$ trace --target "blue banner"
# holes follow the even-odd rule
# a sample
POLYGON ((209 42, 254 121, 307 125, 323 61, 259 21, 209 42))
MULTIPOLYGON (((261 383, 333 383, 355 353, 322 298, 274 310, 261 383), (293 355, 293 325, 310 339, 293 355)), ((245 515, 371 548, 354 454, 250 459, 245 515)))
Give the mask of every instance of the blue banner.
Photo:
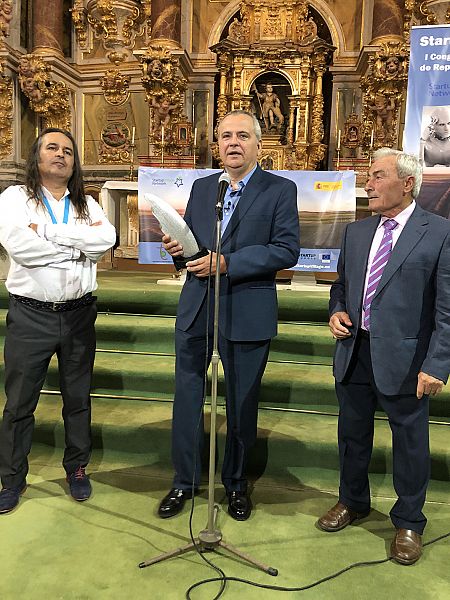
POLYGON ((420 205, 429 210, 447 218, 450 216, 450 24, 449 25, 418 26, 411 29, 411 51, 408 78, 407 100, 403 146, 405 151, 419 156, 424 167, 423 183, 417 200, 420 205))
POLYGON ((424 26, 412 27, 410 39, 411 49, 408 77, 407 103, 405 120, 404 141, 403 145, 406 152, 418 155, 423 151, 423 142, 430 137, 430 128, 433 129, 432 118, 436 107, 450 108, 450 25, 440 25, 438 26, 424 26))

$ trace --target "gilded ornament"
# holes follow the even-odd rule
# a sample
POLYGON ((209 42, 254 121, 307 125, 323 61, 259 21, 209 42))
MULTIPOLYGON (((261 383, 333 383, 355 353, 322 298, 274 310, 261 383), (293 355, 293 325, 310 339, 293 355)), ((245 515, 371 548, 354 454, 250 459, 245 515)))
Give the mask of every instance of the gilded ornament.
POLYGON ((140 8, 131 0, 121 0, 117 3, 112 0, 89 0, 86 9, 86 18, 93 30, 96 37, 102 41, 103 46, 107 52, 107 56, 110 61, 117 65, 126 60, 130 50, 134 47, 136 35, 143 35, 143 28, 149 8, 149 2, 142 3, 140 8))
POLYGON ((104 77, 102 77, 100 81, 106 101, 110 104, 115 105, 120 105, 124 103, 128 100, 130 94, 129 87, 131 76, 124 75, 117 70, 112 69, 107 71, 104 77))
MULTIPOLYGON (((146 100, 150 105, 150 141, 153 145, 153 151, 157 154, 161 153, 164 143, 164 153, 175 155, 180 155, 186 152, 186 145, 180 142, 182 131, 191 136, 191 126, 185 127, 180 125, 187 119, 183 112, 184 93, 186 88, 186 81, 179 73, 179 64, 178 59, 172 55, 169 49, 157 44, 149 47, 141 59, 143 75, 142 80, 146 93, 146 100)), ((186 138, 186 144, 190 144, 191 140, 186 138)))
POLYGON ((365 125, 362 135, 362 144, 366 149, 384 146, 395 147, 398 143, 398 122, 399 110, 406 92, 409 57, 409 47, 406 43, 392 42, 387 42, 380 45, 380 50, 369 59, 369 67, 367 75, 361 78, 361 87, 364 93, 363 102, 362 121, 365 125))
POLYGON ((50 67, 39 56, 32 54, 23 55, 19 64, 19 80, 22 92, 29 98, 31 109, 42 116, 45 127, 59 127, 65 129, 70 129, 71 115, 69 100, 70 91, 66 84, 60 81, 56 82, 51 80, 50 67))
POLYGON ((12 79, 0 73, 0 159, 3 159, 12 152, 12 141, 13 137, 12 126, 13 104, 13 92, 12 79))
POLYGON ((13 13, 13 7, 12 0, 0 0, 0 44, 2 43, 3 39, 7 37, 9 34, 10 23, 12 19, 13 13))
POLYGON ((69 9, 71 13, 75 31, 77 41, 81 48, 85 48, 87 44, 88 25, 87 16, 87 11, 84 5, 83 0, 75 0, 73 7, 69 9))

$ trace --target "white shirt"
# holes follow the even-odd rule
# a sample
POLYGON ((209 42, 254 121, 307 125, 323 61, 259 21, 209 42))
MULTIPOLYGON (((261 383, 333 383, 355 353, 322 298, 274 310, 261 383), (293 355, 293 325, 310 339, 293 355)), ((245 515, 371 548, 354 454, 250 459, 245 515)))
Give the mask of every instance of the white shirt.
MULTIPOLYGON (((365 281, 363 295, 363 299, 365 299, 371 265, 379 247, 384 234, 384 230, 383 223, 390 218, 388 217, 382 216, 373 238, 368 260, 365 281)), ((416 202, 413 200, 404 210, 397 215, 394 219, 398 224, 392 231, 392 249, 393 249, 399 237, 416 206, 416 202)), ((364 323, 365 312, 363 307, 362 309, 362 318, 361 323, 364 323)))
POLYGON ((43 301, 65 301, 81 297, 97 288, 96 277, 96 263, 101 257, 114 243, 116 238, 115 229, 107 219, 101 207, 91 196, 86 196, 91 223, 101 221, 101 225, 93 226, 75 219, 74 209, 71 203, 67 224, 63 224, 66 191, 63 199, 57 201, 47 189, 42 188, 58 223, 54 225, 46 208, 29 199, 25 186, 10 186, 0 196, 0 242, 8 252, 11 264, 6 283, 6 287, 10 293, 43 301), (29 227, 29 223, 37 223, 38 233, 29 227))

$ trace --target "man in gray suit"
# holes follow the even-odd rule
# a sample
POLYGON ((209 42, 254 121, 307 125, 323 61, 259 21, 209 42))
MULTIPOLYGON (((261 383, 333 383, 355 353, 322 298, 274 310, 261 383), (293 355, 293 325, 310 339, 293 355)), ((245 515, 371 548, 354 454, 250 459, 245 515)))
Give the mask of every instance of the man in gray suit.
POLYGON ((423 509, 430 472, 428 419, 428 397, 441 391, 450 371, 450 221, 419 208, 415 201, 421 185, 422 171, 418 160, 414 156, 384 147, 375 153, 366 184, 369 208, 378 215, 348 225, 344 235, 338 267, 338 277, 331 290, 329 327, 336 340, 334 373, 340 409, 338 431, 340 462, 339 502, 318 520, 318 527, 327 532, 339 531, 357 519, 367 516, 370 510, 370 495, 368 468, 373 445, 374 415, 378 403, 387 414, 393 437, 393 482, 398 498, 389 514, 397 532, 391 546, 391 557, 401 564, 412 564, 420 558, 422 551, 421 537, 426 523, 423 509))

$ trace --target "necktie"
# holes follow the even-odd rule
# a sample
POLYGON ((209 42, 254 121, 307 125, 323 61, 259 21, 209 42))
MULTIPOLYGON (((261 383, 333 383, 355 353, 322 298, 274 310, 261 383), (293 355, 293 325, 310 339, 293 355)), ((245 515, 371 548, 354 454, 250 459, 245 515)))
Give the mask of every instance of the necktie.
POLYGON ((234 210, 241 195, 244 187, 244 183, 239 181, 239 189, 230 191, 228 199, 225 202, 223 212, 223 218, 221 228, 222 233, 224 232, 230 220, 234 210))
POLYGON ((398 223, 393 219, 388 219, 383 223, 384 233, 379 247, 373 259, 370 270, 366 292, 363 305, 364 311, 364 327, 368 330, 370 330, 370 313, 371 303, 386 265, 390 257, 392 250, 392 231, 397 227, 398 223))

